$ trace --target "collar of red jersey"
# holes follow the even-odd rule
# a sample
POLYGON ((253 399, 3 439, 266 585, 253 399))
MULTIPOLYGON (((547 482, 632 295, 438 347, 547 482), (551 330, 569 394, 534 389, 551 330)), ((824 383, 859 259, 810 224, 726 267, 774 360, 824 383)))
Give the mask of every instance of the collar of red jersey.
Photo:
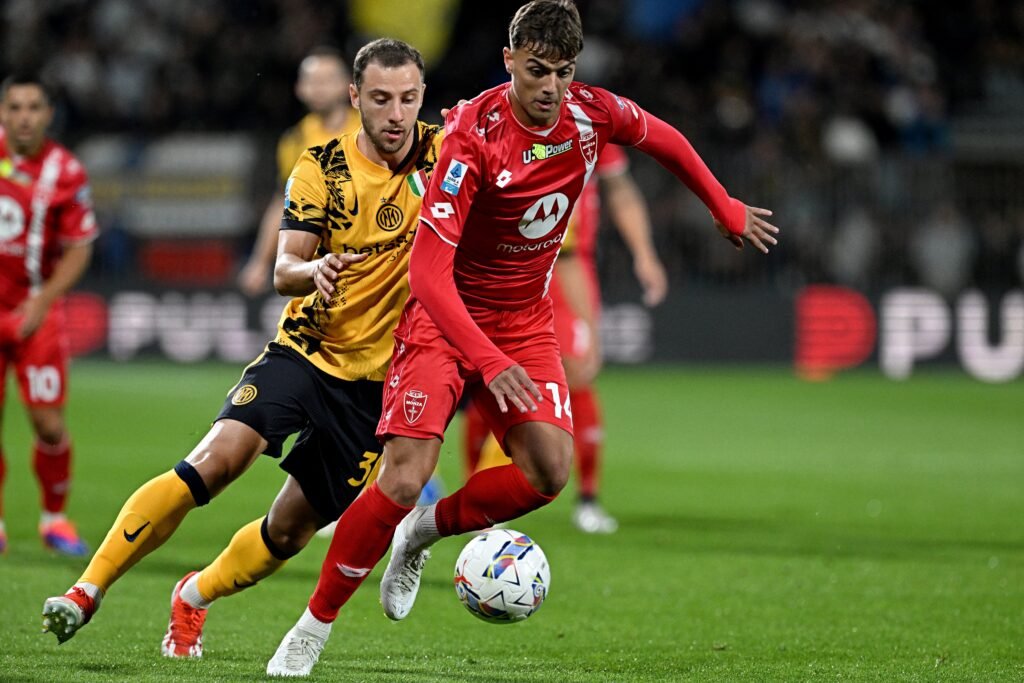
POLYGON ((543 137, 548 137, 558 126, 561 120, 562 106, 559 107, 559 115, 553 125, 546 129, 540 130, 529 127, 525 125, 515 116, 510 99, 511 86, 505 92, 505 98, 510 110, 509 117, 523 130, 532 135, 543 137))

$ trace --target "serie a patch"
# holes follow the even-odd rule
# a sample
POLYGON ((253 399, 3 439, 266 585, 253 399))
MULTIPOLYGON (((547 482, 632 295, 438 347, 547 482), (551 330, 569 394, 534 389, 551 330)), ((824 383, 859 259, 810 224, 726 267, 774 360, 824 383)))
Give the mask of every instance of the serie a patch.
POLYGON ((454 196, 458 194, 466 172, 469 169, 467 164, 456 159, 453 159, 450 164, 441 184, 441 189, 446 192, 454 196))

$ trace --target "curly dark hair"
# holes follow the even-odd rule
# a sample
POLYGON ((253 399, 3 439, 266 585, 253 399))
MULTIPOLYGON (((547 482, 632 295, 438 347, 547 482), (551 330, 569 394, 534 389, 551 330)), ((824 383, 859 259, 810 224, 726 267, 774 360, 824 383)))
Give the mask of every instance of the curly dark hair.
POLYGON ((512 19, 509 28, 509 44, 512 49, 525 48, 546 61, 573 60, 583 50, 583 36, 581 20, 578 10, 573 0, 534 0, 520 8, 512 19))

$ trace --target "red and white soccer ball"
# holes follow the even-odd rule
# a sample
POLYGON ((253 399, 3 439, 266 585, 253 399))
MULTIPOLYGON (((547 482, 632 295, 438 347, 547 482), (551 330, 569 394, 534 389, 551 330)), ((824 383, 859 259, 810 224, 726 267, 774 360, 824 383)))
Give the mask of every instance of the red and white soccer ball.
POLYGON ((538 610, 546 597, 550 587, 550 571, 547 559, 541 548, 528 535, 509 529, 492 529, 480 534, 467 543, 456 561, 454 580, 456 592, 463 605, 475 616, 489 623, 501 624, 522 621, 538 610))

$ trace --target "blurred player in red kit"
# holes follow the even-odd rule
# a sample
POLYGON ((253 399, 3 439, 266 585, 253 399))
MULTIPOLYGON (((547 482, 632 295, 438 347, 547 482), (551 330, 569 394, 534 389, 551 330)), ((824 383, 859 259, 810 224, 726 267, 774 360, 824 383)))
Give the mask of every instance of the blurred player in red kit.
POLYGON ((391 558, 381 582, 381 602, 388 617, 402 620, 413 607, 429 546, 440 539, 515 519, 552 501, 569 479, 573 448, 571 404, 556 337, 548 287, 571 211, 606 144, 630 145, 650 155, 681 179, 708 207, 720 232, 740 248, 746 240, 765 253, 777 229, 765 222, 768 210, 749 207, 728 195, 682 134, 629 100, 572 80, 583 41, 579 13, 571 0, 535 0, 520 8, 512 20, 503 61, 512 81, 486 91, 448 114, 442 150, 424 197, 409 269, 411 294, 395 332, 395 350, 385 383, 382 414, 377 433, 385 444, 379 478, 341 516, 307 609, 282 641, 268 666, 268 674, 298 676, 311 672, 339 611, 394 541, 391 558), (513 463, 474 473, 462 487, 433 505, 412 508, 438 460, 443 434, 464 391, 470 394, 513 463))
MULTIPOLYGON (((619 524, 598 501, 604 429, 595 383, 602 364, 600 341, 601 296, 597 274, 596 253, 602 202, 633 258, 634 272, 642 287, 644 303, 649 306, 660 304, 667 292, 667 277, 652 243, 650 222, 645 202, 629 171, 629 160, 621 146, 609 145, 601 153, 594 170, 594 177, 585 186, 572 213, 555 268, 549 292, 553 301, 555 329, 569 388, 574 432, 574 457, 578 499, 572 515, 574 526, 586 533, 608 534, 617 530, 619 524)), ((479 469, 509 464, 508 458, 490 432, 482 413, 469 403, 464 415, 463 445, 467 477, 479 469)))
MULTIPOLYGON (((13 75, 0 83, 0 408, 4 401, 5 374, 13 368, 35 435, 33 465, 42 493, 42 511, 39 528, 44 545, 60 553, 79 557, 89 551, 64 513, 70 486, 71 444, 64 418, 68 371, 68 344, 62 297, 87 270, 97 232, 86 172, 80 163, 68 150, 45 136, 54 113, 50 95, 43 83, 33 75, 13 75)), ((6 549, 7 540, 0 506, 0 553, 6 549)), ((0 485, 4 479, 5 463, 0 450, 0 485)))

